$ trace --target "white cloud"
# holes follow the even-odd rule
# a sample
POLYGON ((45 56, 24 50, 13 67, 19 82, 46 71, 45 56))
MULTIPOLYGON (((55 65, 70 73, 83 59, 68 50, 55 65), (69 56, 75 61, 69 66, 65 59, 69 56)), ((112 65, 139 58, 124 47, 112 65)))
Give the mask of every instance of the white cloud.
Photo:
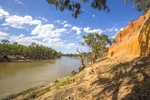
POLYGON ((43 17, 37 17, 40 19, 45 22, 48 22, 48 19, 43 17))
POLYGON ((80 37, 82 36, 79 36, 75 38, 79 39, 82 38, 80 37))
POLYGON ((0 37, 4 37, 8 36, 8 34, 4 32, 0 31, 0 37))
POLYGON ((69 24, 64 24, 64 27, 71 27, 73 25, 69 24))
POLYGON ((90 33, 101 33, 104 32, 100 29, 93 29, 93 30, 89 27, 87 27, 83 29, 85 31, 83 32, 90 33))
POLYGON ((55 20, 57 21, 53 21, 56 23, 60 24, 60 20, 55 20))
POLYGON ((27 37, 23 34, 18 35, 20 36, 16 36, 14 35, 9 37, 10 39, 9 40, 13 42, 17 42, 24 45, 28 45, 32 43, 33 42, 40 44, 41 44, 41 42, 35 39, 33 38, 35 37, 27 37))
POLYGON ((10 36, 10 41, 15 42, 17 42, 24 45, 28 45, 32 43, 32 42, 36 42, 35 43, 50 47, 56 47, 58 43, 56 42, 60 42, 59 38, 57 41, 57 38, 50 39, 48 40, 44 40, 44 38, 39 40, 37 37, 33 36, 27 37, 23 34, 18 35, 20 36, 14 36, 16 35, 10 36))
MULTIPOLYGON (((69 41, 63 39, 62 41, 61 36, 65 36, 62 34, 66 34, 69 32, 66 27, 71 27, 72 25, 70 24, 66 21, 62 21, 58 20, 54 22, 57 23, 58 23, 62 26, 58 28, 53 25, 55 24, 44 24, 44 22, 48 22, 48 20, 46 18, 42 17, 33 17, 30 15, 21 16, 15 15, 11 15, 6 11, 0 8, 0 18, 4 18, 4 22, 0 25, 0 40, 4 39, 8 39, 11 42, 17 42, 24 45, 28 45, 32 43, 33 42, 46 46, 51 47, 57 50, 61 50, 66 52, 70 50, 71 52, 74 46, 75 48, 76 46, 76 44, 69 41), (9 31, 10 27, 16 28, 19 29, 21 28, 24 29, 30 33, 30 35, 26 36, 26 34, 15 35, 5 33, 6 32, 2 32, 2 30, 5 31, 9 31)), ((77 31, 78 36, 81 32, 82 28, 80 28, 76 26, 75 26, 73 27, 72 27, 70 31, 74 30, 77 31)), ((16 2, 19 2, 19 0, 16 0, 16 2)))
POLYGON ((53 30, 54 33, 64 33, 68 30, 64 28, 61 28, 53 30))
POLYGON ((6 16, 9 16, 9 13, 8 12, 4 10, 0 7, 0 19, 1 19, 6 16))
POLYGON ((14 0, 16 3, 17 1, 17 3, 22 5, 24 3, 20 0, 14 0))
POLYGON ((118 28, 113 27, 111 28, 107 28, 106 31, 111 32, 115 31, 116 32, 120 31, 119 30, 118 28))
POLYGON ((111 37, 114 39, 115 39, 115 38, 117 34, 116 34, 111 37))
POLYGON ((93 13, 92 17, 94 18, 95 16, 93 13))
POLYGON ((54 20, 55 23, 62 24, 62 25, 67 24, 67 21, 56 20, 55 22, 54 20))
POLYGON ((9 36, 7 33, 0 31, 0 40, 6 39, 7 37, 8 36, 9 36))
POLYGON ((24 25, 36 25, 41 24, 41 21, 39 20, 34 20, 32 17, 32 16, 27 15, 23 17, 15 15, 11 16, 8 16, 5 20, 6 23, 2 25, 10 25, 11 27, 18 28, 24 28, 24 25))
POLYGON ((68 43, 64 41, 57 37, 55 38, 56 37, 52 38, 45 39, 47 38, 41 38, 40 40, 35 36, 27 37, 23 34, 18 35, 20 36, 15 36, 15 35, 8 37, 11 39, 8 39, 12 42, 17 42, 24 45, 28 45, 32 43, 33 42, 37 43, 38 44, 54 48, 55 49, 61 49, 59 48, 66 49, 72 49, 70 48, 75 47, 75 43, 68 43))
POLYGON ((53 24, 43 24, 45 25, 40 24, 36 26, 35 29, 33 29, 31 33, 32 35, 29 37, 27 37, 23 34, 18 35, 20 36, 10 36, 10 40, 13 42, 18 42, 22 44, 27 45, 31 44, 33 42, 46 46, 51 47, 55 49, 58 48, 56 49, 60 48, 64 48, 64 49, 69 47, 72 46, 68 43, 67 43, 60 38, 64 32, 65 33, 68 30, 64 28, 55 28, 53 24))
POLYGON ((37 26, 36 26, 34 30, 32 30, 31 34, 35 35, 36 34, 43 34, 47 32, 51 32, 54 28, 54 25, 52 24, 48 24, 44 25, 40 24, 37 26))
POLYGON ((74 47, 75 47, 75 43, 71 43, 67 44, 66 48, 69 48, 67 49, 74 47))
POLYGON ((119 31, 122 31, 123 30, 123 26, 122 29, 121 27, 119 31))
POLYGON ((118 32, 120 30, 117 28, 115 28, 114 31, 118 32))
POLYGON ((48 42, 51 43, 56 43, 61 41, 61 39, 59 38, 51 38, 53 39, 49 39, 48 42))
POLYGON ((67 32, 67 29, 63 28, 60 28, 56 29, 53 24, 44 24, 46 25, 39 24, 39 25, 35 27, 36 28, 32 30, 31 34, 36 36, 37 38, 41 39, 42 38, 46 38, 44 39, 49 40, 50 38, 54 38, 59 37, 64 33, 67 32))
POLYGON ((63 21, 61 24, 63 25, 67 23, 67 21, 63 21))
POLYGON ((76 27, 78 26, 74 26, 71 28, 71 30, 75 30, 77 35, 80 35, 81 33, 82 28, 76 27))
POLYGON ((110 32, 114 31, 114 28, 107 28, 106 31, 110 32))
POLYGON ((115 38, 118 33, 119 32, 123 30, 123 27, 119 29, 117 27, 114 31, 118 32, 113 36, 111 37, 114 38, 115 38))

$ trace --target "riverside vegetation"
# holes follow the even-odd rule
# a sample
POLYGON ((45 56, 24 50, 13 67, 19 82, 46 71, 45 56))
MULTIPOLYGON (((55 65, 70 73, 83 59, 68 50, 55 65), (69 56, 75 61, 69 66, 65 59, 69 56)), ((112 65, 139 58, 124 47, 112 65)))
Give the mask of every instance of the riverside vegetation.
POLYGON ((8 40, 2 40, 0 44, 0 62, 9 61, 27 61, 33 59, 31 60, 40 59, 38 60, 43 59, 53 59, 61 56, 61 52, 57 52, 57 51, 51 48, 43 46, 44 45, 40 45, 33 42, 34 43, 32 43, 28 46, 23 45, 18 43, 19 42, 15 42, 11 44, 10 44, 8 40))

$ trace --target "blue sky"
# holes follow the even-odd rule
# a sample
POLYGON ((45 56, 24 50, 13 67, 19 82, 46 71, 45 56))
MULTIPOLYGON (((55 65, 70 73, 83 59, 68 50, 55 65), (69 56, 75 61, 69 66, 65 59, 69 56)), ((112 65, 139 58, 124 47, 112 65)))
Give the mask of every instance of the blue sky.
MULTIPOLYGON (((79 42, 83 41, 82 36, 86 35, 90 32, 98 32, 99 34, 103 33, 107 34, 110 38, 114 38, 116 34, 126 26, 127 26, 130 21, 136 19, 140 16, 142 15, 142 13, 132 9, 133 4, 132 2, 127 4, 124 3, 124 0, 108 0, 107 4, 109 5, 110 11, 109 13, 102 11, 95 10, 90 7, 90 3, 85 4, 84 3, 82 8, 85 12, 80 15, 79 15, 77 19, 75 19, 71 16, 71 12, 70 12, 66 10, 63 12, 56 10, 54 6, 50 6, 46 1, 47 0, 0 0, 0 40, 7 39, 12 43, 17 42, 21 44, 28 45, 33 42, 47 46, 55 49, 64 53, 76 53, 76 48, 80 46, 79 42)), ((84 48, 82 48, 82 51, 84 51, 84 48)))

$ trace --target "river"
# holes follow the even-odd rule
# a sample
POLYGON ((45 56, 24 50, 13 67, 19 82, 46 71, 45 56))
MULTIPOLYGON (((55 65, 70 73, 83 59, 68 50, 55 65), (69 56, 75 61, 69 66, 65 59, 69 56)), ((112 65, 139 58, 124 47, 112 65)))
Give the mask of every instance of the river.
POLYGON ((78 70, 80 62, 79 59, 72 57, 62 57, 62 58, 54 60, 43 60, 39 61, 23 62, 16 62, 4 63, 0 63, 0 99, 4 98, 9 95, 14 94, 27 90, 27 89, 42 85, 53 81, 59 78, 69 75, 73 70, 76 71, 78 70))

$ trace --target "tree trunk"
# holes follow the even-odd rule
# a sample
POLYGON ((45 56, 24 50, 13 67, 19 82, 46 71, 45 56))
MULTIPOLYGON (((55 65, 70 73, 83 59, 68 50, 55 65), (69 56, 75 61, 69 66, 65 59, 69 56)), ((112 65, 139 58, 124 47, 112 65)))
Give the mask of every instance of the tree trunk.
POLYGON ((95 63, 96 55, 95 51, 93 49, 92 54, 92 64, 95 63))
POLYGON ((80 59, 80 64, 79 71, 83 70, 85 67, 84 60, 82 55, 79 55, 80 59))
POLYGON ((80 63, 79 72, 83 70, 85 67, 83 55, 78 51, 78 48, 77 51, 79 54, 80 59, 80 63))

